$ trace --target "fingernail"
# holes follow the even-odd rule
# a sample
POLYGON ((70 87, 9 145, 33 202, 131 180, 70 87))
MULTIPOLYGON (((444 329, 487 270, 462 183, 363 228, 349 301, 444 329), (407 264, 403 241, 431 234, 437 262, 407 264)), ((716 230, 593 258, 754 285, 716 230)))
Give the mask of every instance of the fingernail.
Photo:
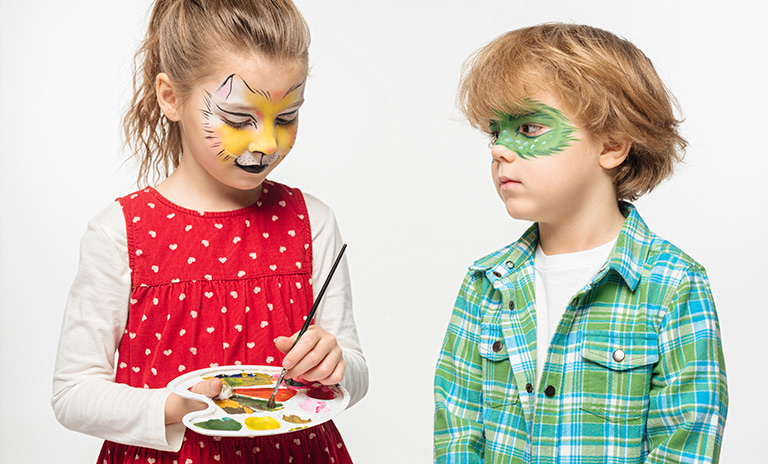
POLYGON ((283 365, 283 366, 285 369, 289 369, 293 367, 293 363, 289 362, 291 361, 284 360, 283 365))

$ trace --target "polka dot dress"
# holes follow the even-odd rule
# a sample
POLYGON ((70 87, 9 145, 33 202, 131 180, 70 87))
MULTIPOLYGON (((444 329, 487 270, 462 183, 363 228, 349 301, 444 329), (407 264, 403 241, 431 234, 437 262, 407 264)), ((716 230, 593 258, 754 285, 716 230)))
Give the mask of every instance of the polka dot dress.
MULTIPOLYGON (((228 212, 197 212, 174 205, 151 187, 119 199, 126 221, 132 288, 128 321, 120 346, 116 372, 116 382, 144 388, 163 388, 172 379, 189 371, 220 365, 256 364, 280 366, 284 355, 274 347, 276 336, 293 334, 300 329, 312 304, 312 243, 308 214, 301 191, 266 180, 260 201, 250 207, 228 212)), ((104 444, 99 463, 209 463, 213 462, 252 463, 347 463, 351 461, 335 425, 329 421, 319 426, 272 437, 236 438, 207 437, 187 430, 180 453, 170 453, 108 442, 104 444)))

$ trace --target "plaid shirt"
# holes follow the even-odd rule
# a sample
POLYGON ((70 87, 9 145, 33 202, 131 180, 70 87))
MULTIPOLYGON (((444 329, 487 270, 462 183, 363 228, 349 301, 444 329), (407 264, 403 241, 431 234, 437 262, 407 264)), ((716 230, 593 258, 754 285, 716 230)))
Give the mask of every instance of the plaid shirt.
POLYGON ((532 226, 517 242, 473 263, 458 296, 439 359, 435 379, 435 461, 441 463, 679 463, 710 463, 718 460, 728 403, 725 368, 715 308, 705 270, 680 250, 651 232, 631 204, 621 205, 626 218, 616 244, 606 264, 590 282, 572 297, 551 341, 540 384, 536 385, 536 319, 533 260, 538 237, 537 225, 532 226))

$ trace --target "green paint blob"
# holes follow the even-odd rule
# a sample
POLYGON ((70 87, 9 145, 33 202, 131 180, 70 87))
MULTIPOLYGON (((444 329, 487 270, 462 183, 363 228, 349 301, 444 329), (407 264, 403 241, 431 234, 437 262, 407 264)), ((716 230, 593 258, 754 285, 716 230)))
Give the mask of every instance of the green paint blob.
POLYGON ((255 398, 239 395, 233 395, 230 399, 246 407, 250 408, 254 410, 265 411, 273 411, 283 409, 283 403, 276 403, 274 408, 268 408, 267 405, 268 400, 261 399, 255 398))
POLYGON ((555 154, 562 151, 578 140, 572 135, 577 129, 571 125, 570 120, 559 110, 536 101, 529 101, 532 106, 532 111, 519 115, 497 112, 498 120, 492 120, 489 127, 490 131, 495 137, 494 145, 501 145, 516 153, 521 159, 528 159, 555 154), (523 128, 528 128, 534 126, 543 126, 545 131, 538 135, 532 135, 526 134, 523 128))
POLYGON ((211 419, 203 422, 195 423, 194 425, 200 428, 209 430, 228 431, 237 431, 241 429, 242 425, 238 422, 232 419, 226 417, 221 419, 211 419))

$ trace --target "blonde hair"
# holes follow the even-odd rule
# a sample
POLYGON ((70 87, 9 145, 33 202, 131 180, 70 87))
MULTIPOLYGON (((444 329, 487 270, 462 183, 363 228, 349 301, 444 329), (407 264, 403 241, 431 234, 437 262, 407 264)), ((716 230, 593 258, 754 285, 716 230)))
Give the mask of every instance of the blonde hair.
POLYGON ((132 150, 139 164, 138 182, 149 182, 151 173, 157 178, 168 175, 171 169, 178 166, 181 156, 181 136, 178 124, 165 118, 158 105, 155 87, 156 76, 162 72, 170 77, 180 98, 185 99, 196 85, 212 75, 220 63, 220 57, 235 54, 258 54, 277 61, 292 60, 308 70, 309 29, 302 15, 290 0, 157 0, 152 11, 146 37, 134 59, 133 98, 123 120, 123 129, 126 143, 132 150))
POLYGON ((584 25, 550 23, 511 31, 499 37, 478 51, 465 62, 458 93, 458 105, 473 126, 489 132, 489 121, 497 118, 495 112, 514 113, 531 109, 527 97, 539 90, 552 92, 575 117, 577 124, 589 134, 610 141, 628 141, 632 143, 629 154, 617 171, 614 180, 618 199, 633 200, 650 191, 672 174, 675 164, 682 160, 687 142, 678 132, 679 121, 672 107, 678 105, 657 74, 650 60, 632 43, 604 30, 584 25))

